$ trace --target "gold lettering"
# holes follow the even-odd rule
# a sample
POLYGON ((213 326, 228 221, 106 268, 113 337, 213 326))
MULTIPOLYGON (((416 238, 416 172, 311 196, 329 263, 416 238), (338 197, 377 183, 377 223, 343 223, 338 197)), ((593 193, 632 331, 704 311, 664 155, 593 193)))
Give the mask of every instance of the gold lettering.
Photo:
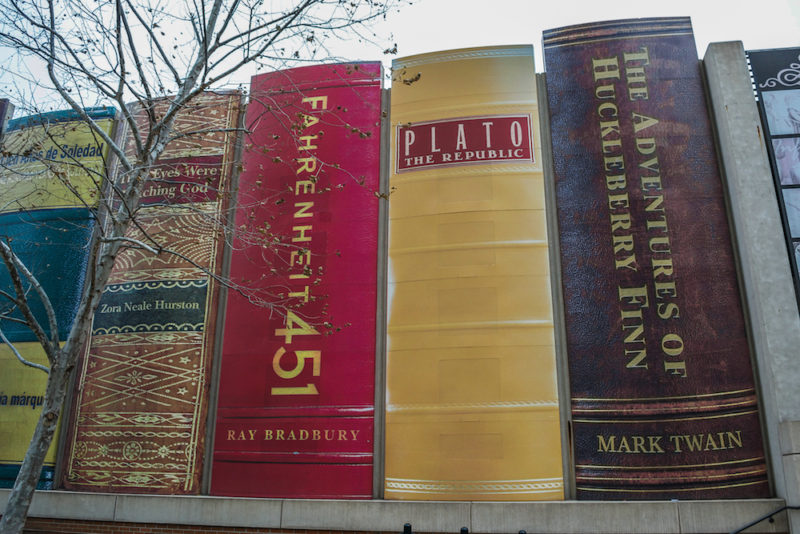
POLYGON ((598 452, 615 452, 615 446, 616 436, 610 436, 608 440, 603 436, 597 434, 598 442, 598 452))
POLYGON ((297 162, 303 164, 297 169, 296 174, 303 172, 313 173, 316 169, 317 165, 317 159, 314 157, 308 157, 304 158, 298 158, 297 162))
POLYGON ((606 172, 619 171, 624 169, 624 162, 622 154, 617 156, 604 156, 604 169, 606 172))
POLYGON ((631 221, 629 213, 625 212, 626 213, 617 214, 611 213, 610 217, 612 225, 612 232, 616 232, 618 230, 629 230, 631 226, 631 221))
POLYGON ((609 209, 613 210, 616 209, 627 209, 629 206, 629 198, 627 192, 625 193, 621 193, 608 196, 609 204, 609 209))
POLYGON ((685 361, 681 361, 673 362, 665 361, 664 364, 665 372, 669 374, 675 375, 679 375, 684 379, 687 375, 686 365, 685 361))
POLYGON ((652 452, 664 453, 665 451, 659 444, 659 443, 663 436, 648 436, 649 442, 649 452, 654 453, 652 452))
POLYGON ((312 225, 305 225, 303 226, 293 226, 292 231, 300 233, 292 238, 291 242, 306 242, 311 241, 311 236, 306 235, 306 231, 312 231, 312 225))
POLYGON ((648 307, 647 286, 640 286, 642 287, 627 288, 619 287, 618 290, 619 296, 618 300, 623 301, 627 301, 625 304, 635 305, 641 308, 645 308, 648 307))
POLYGON ((302 187, 302 194, 313 194, 315 191, 315 182, 308 180, 298 180, 295 185, 295 194, 297 195, 301 194, 300 190, 302 187))
POLYGON ((636 137, 635 140, 636 148, 639 153, 643 155, 649 155, 654 153, 656 149, 656 145, 655 138, 651 137, 645 138, 640 138, 636 137))
POLYGON ((313 217, 313 213, 309 211, 314 205, 314 202, 297 202, 294 204, 295 208, 301 208, 295 212, 293 216, 295 218, 302 218, 313 217))
POLYGON ((634 248, 633 235, 612 235, 612 241, 615 255, 621 252, 632 252, 634 248))
POLYGON ((654 279, 660 276, 664 276, 668 277, 672 276, 673 272, 672 260, 670 256, 670 258, 659 259, 653 258, 651 261, 654 270, 653 273, 653 277, 654 279))
POLYGON ((661 190, 663 189, 660 175, 653 176, 642 176, 640 181, 641 181, 643 190, 661 190))
POLYGON ((619 79, 620 77, 618 58, 614 56, 613 58, 597 59, 592 59, 594 79, 596 81, 604 79, 619 79))
POLYGON ((633 112, 632 115, 632 120, 634 127, 634 133, 637 133, 643 130, 653 126, 659 123, 657 119, 633 112))
POLYGON ((311 103, 312 109, 327 109, 328 96, 318 96, 316 97, 307 97, 302 99, 302 103, 311 103))
POLYGON ((601 99, 616 99, 616 95, 615 88, 613 84, 605 84, 596 86, 595 93, 596 98, 601 99))
POLYGON ((606 178, 606 185, 609 190, 621 189, 625 189, 626 185, 626 177, 625 173, 620 175, 611 176, 607 175, 606 178))
POLYGON ((308 135, 306 136, 301 136, 298 138, 301 142, 297 148, 300 151, 304 151, 316 149, 319 147, 311 143, 319 137, 316 135, 308 135))

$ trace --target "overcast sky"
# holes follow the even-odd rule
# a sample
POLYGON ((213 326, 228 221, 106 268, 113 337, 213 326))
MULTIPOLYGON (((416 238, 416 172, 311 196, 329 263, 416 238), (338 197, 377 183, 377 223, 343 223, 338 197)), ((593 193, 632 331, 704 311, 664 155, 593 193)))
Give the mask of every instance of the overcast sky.
MULTIPOLYGON (((329 42, 331 55, 346 61, 383 61, 388 74, 392 59, 422 53, 461 48, 494 45, 533 44, 535 51, 536 72, 544 71, 541 44, 543 30, 578 24, 628 18, 689 16, 692 20, 699 57, 703 57, 709 42, 742 41, 746 50, 770 48, 800 47, 800 0, 664 0, 657 2, 642 0, 478 0, 412 0, 412 5, 405 5, 371 28, 376 36, 371 43, 362 42, 352 33, 346 42, 329 42), (397 55, 384 55, 381 50, 397 43, 397 55)), ((2 66, 8 66, 8 54, 14 54, 14 50, 0 50, 0 96, 10 96, 15 102, 16 88, 3 82, 9 81, 2 66)), ((256 67, 251 66, 239 71, 224 87, 246 86, 256 67)), ((32 79, 46 78, 42 70, 41 75, 30 75, 32 79)), ((391 85, 388 75, 384 84, 391 85)))
MULTIPOLYGON (((592 0, 413 0, 413 4, 388 17, 386 22, 375 28, 378 35, 387 36, 391 33, 398 46, 397 57, 448 49, 490 45, 534 44, 536 71, 544 71, 540 44, 543 30, 582 23, 629 18, 668 16, 691 16, 700 59, 704 54, 709 43, 736 40, 742 41, 746 50, 800 46, 800 0, 671 0, 656 2, 625 0, 598 1, 592 0)), ((360 47, 351 43, 341 48, 341 54, 349 59, 375 60, 382 54, 374 48, 360 47)))

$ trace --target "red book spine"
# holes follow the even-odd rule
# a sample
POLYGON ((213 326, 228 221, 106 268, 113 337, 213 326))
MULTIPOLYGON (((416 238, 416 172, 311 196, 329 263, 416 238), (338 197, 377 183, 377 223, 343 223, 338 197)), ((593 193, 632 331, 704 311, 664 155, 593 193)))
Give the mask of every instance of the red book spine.
POLYGON ((250 134, 245 142, 235 224, 237 234, 232 250, 231 277, 243 290, 230 293, 227 308, 211 489, 212 494, 268 497, 371 498, 372 488, 377 258, 381 104, 381 71, 379 63, 311 66, 253 77, 246 122, 250 134))

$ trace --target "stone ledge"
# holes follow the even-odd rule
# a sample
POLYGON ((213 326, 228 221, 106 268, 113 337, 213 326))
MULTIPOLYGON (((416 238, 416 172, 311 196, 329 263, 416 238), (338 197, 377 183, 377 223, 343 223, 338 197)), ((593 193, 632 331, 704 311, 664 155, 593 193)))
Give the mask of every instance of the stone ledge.
MULTIPOLYGON (((610 533, 697 534, 732 531, 786 504, 780 499, 712 501, 562 502, 501 503, 479 502, 433 502, 258 499, 202 496, 170 496, 98 494, 57 491, 41 491, 36 493, 30 512, 31 517, 62 519, 238 527, 386 532, 401 532, 404 523, 411 523, 415 532, 444 532, 457 534, 463 526, 476 533, 506 533, 524 530, 532 534, 610 533)), ((747 533, 776 533, 789 531, 786 513, 781 512, 773 523, 765 521, 749 529, 747 533)), ((0 508, 4 507, 10 490, 0 489, 0 508)))

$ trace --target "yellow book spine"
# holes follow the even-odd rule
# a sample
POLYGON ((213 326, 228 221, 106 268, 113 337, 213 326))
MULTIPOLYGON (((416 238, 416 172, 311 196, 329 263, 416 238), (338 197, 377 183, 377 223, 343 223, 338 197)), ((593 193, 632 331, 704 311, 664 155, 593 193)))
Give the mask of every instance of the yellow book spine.
POLYGON ((564 498, 558 399, 538 111, 532 50, 530 46, 466 49, 395 60, 391 107, 393 166, 391 181, 389 240, 389 296, 385 494, 388 499, 473 500, 554 500, 564 498))

